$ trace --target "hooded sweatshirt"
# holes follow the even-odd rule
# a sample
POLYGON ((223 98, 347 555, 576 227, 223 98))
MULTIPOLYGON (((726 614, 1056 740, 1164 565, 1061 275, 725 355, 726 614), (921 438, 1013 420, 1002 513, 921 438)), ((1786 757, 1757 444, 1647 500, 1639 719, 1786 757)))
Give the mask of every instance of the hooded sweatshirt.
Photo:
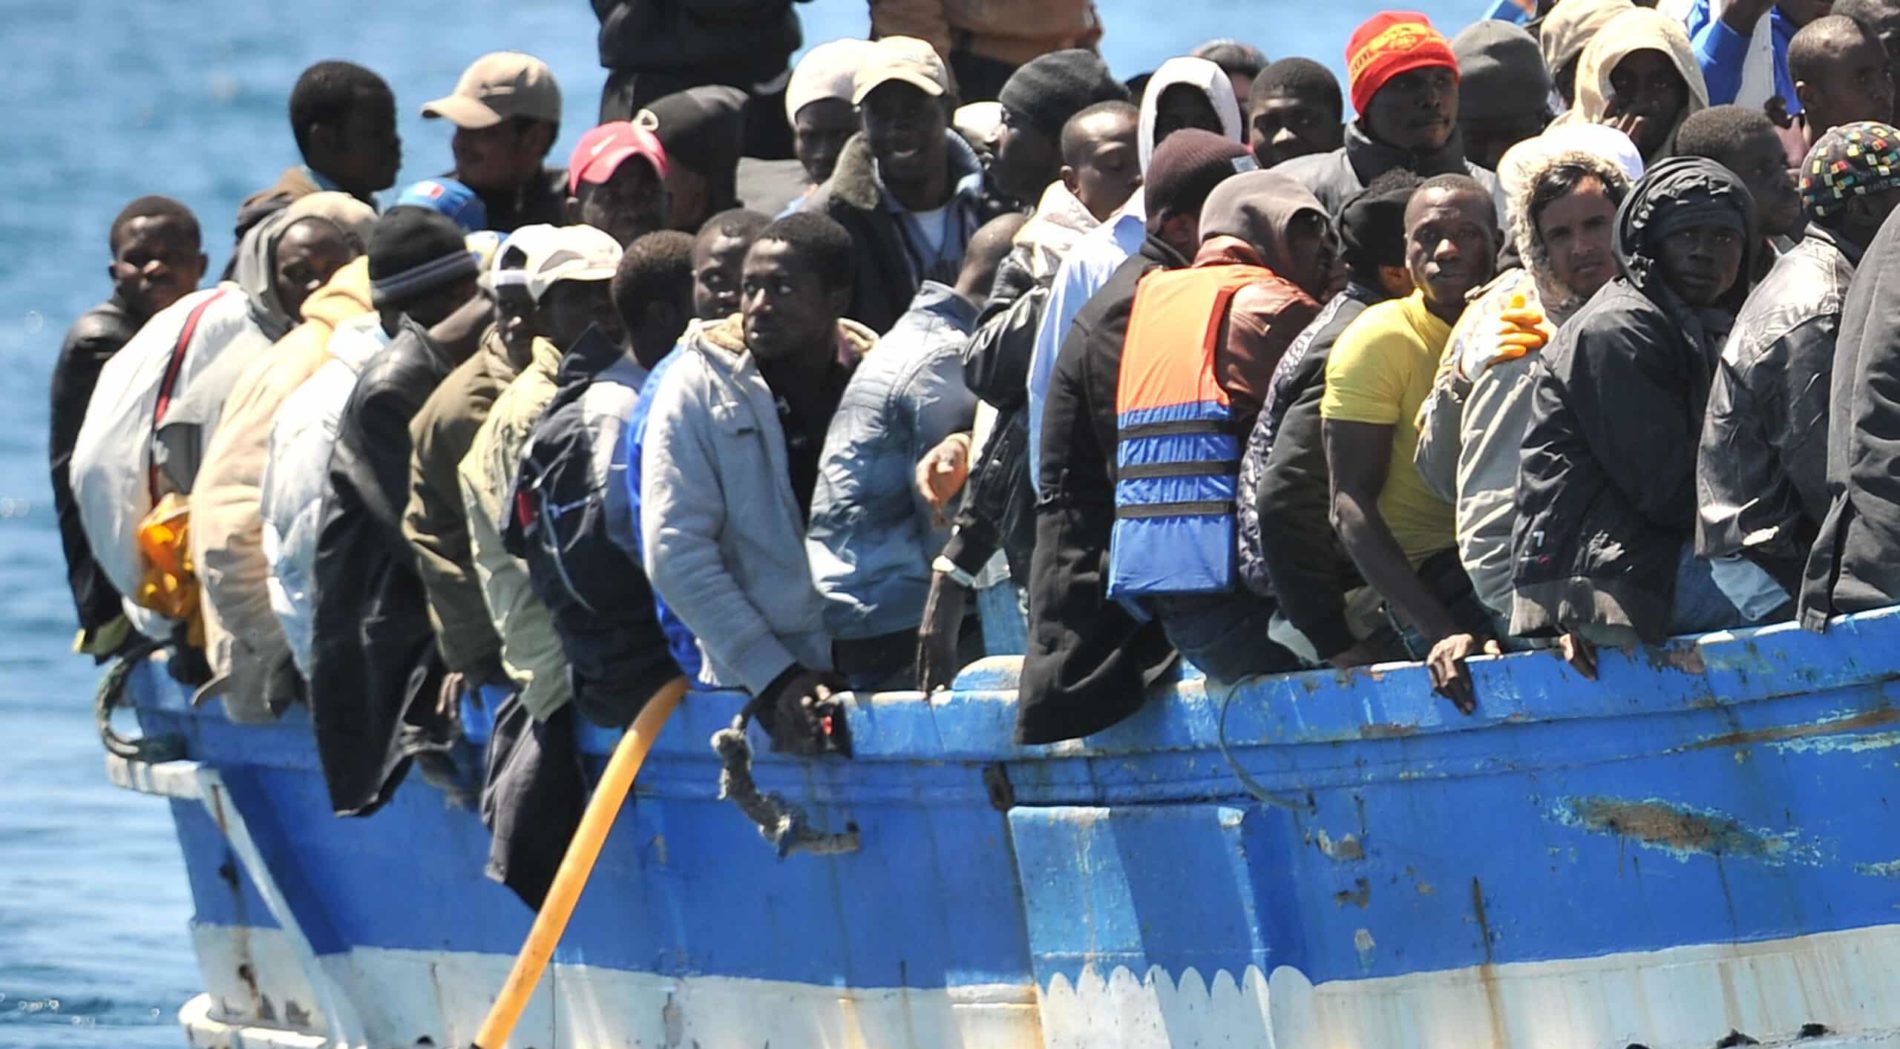
POLYGON ((1759 240, 1753 203, 1739 179, 1722 166, 1700 158, 1671 158, 1653 167, 1619 207, 1614 239, 1619 275, 1588 301, 1541 354, 1516 485, 1512 633, 1523 635, 1560 632, 1591 624, 1629 629, 1652 644, 1668 635, 1678 563, 1696 525, 1695 474, 1697 448, 1717 354, 1734 310, 1746 293, 1750 259, 1744 258, 1737 282, 1720 305, 1691 309, 1665 283, 1657 260, 1660 242, 1677 226, 1718 221, 1734 223, 1750 250, 1759 240))
MULTIPOLYGON (((655 388, 642 455, 641 531, 643 561, 656 592, 696 637, 705 658, 700 677, 705 684, 762 693, 781 674, 798 666, 820 670, 831 666, 831 640, 824 626, 824 600, 813 582, 805 547, 806 519, 792 485, 790 457, 775 397, 745 345, 741 317, 689 330, 678 358, 655 388)), ((875 334, 853 321, 840 321, 839 358, 854 361, 875 344, 875 334)))
POLYGON ((1568 64, 1578 61, 1586 47, 1604 25, 1635 6, 1630 0, 1562 0, 1542 19, 1537 35, 1546 66, 1554 81, 1568 64))
POLYGON ((1436 495, 1454 505, 1459 556, 1480 600, 1501 618, 1511 615, 1513 526, 1516 518, 1515 492, 1523 434, 1530 420, 1538 354, 1499 344, 1500 313, 1521 299, 1523 307, 1544 313, 1548 338, 1583 305, 1584 298, 1561 284, 1551 270, 1547 248, 1528 217, 1532 186, 1542 173, 1563 162, 1590 165, 1604 184, 1628 185, 1623 169, 1588 154, 1558 151, 1529 164, 1522 179, 1515 179, 1513 239, 1524 265, 1502 274, 1471 301, 1453 331, 1431 393, 1420 415, 1420 439, 1414 460, 1421 476, 1436 495))
POLYGON ((327 347, 338 324, 371 311, 367 258, 361 256, 338 271, 303 303, 303 322, 252 363, 235 382, 205 454, 192 497, 191 551, 202 585, 208 659, 215 676, 207 692, 223 692, 227 713, 235 720, 252 720, 276 714, 290 697, 276 689, 287 682, 277 672, 292 661, 281 625, 271 608, 260 505, 273 423, 286 400, 328 360, 327 347))
POLYGON ((1605 122, 1605 115, 1614 96, 1610 75, 1624 58, 1640 50, 1654 50, 1666 55, 1687 86, 1687 101, 1662 146, 1643 159, 1651 164, 1674 153, 1676 134, 1683 119, 1709 105, 1709 93, 1692 47, 1681 24, 1649 8, 1633 8, 1604 23, 1581 53, 1575 82, 1576 104, 1552 126, 1605 122))
POLYGON ((1230 78, 1214 62, 1194 57, 1176 57, 1166 61, 1155 71, 1144 90, 1140 108, 1137 140, 1139 165, 1145 174, 1150 165, 1157 142, 1155 136, 1159 102, 1170 87, 1183 86, 1195 89, 1207 98, 1221 124, 1220 133, 1236 141, 1242 141, 1244 124, 1230 78))

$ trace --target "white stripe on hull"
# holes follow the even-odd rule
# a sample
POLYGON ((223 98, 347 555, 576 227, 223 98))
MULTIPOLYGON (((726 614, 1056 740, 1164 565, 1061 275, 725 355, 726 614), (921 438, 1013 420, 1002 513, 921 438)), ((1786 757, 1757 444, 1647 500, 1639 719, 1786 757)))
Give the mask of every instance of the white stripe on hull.
MULTIPOLYGON (((1119 967, 1105 978, 1091 970, 1075 983, 1058 976, 1038 1002, 1031 987, 984 986, 943 989, 846 989, 768 980, 706 976, 676 978, 575 965, 556 966, 529 1006, 513 1044, 541 1049, 595 1049, 608 1045, 718 1049, 1040 1049, 1590 1049, 1639 1043, 1655 1049, 1704 1049, 1735 1028, 1767 1043, 1791 1039, 1807 1023, 1825 1024, 1835 1036, 1799 1045, 1900 1049, 1900 996, 1886 993, 1900 969, 1900 925, 1745 945, 1692 947, 1311 985, 1296 971, 1282 967, 1268 979, 1251 967, 1238 980, 1223 971, 1209 981, 1190 969, 1177 980, 1155 969, 1142 979, 1119 967)), ((376 1049, 431 1039, 439 1046, 468 1045, 512 960, 498 955, 363 948, 322 960, 338 987, 349 995, 376 1049)), ((262 993, 292 994, 302 982, 280 931, 202 926, 195 931, 207 975, 240 956, 234 942, 242 936, 262 993)), ((194 1031, 194 1046, 279 1045, 275 1042, 219 1040, 194 1031)), ((239 1020, 209 1007, 194 1015, 203 1026, 239 1020)))

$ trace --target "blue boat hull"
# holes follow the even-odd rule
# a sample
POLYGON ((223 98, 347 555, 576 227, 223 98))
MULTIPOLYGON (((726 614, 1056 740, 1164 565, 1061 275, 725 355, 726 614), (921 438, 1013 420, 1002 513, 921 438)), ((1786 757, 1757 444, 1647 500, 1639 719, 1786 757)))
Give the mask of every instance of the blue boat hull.
MULTIPOLYGON (((1840 1045, 1900 1044, 1900 831, 1891 812, 1900 775, 1900 718, 1888 690, 1900 670, 1900 612, 1847 619, 1825 636, 1779 627, 1603 657, 1600 682, 1586 682, 1548 652, 1474 662, 1481 711, 1466 718, 1435 697, 1419 667, 1286 676, 1211 696, 1197 678, 1172 685, 1128 722, 1081 743, 1012 747, 1013 664, 994 660, 966 670, 952 696, 878 695, 849 709, 858 757, 802 763, 761 754, 756 775, 824 829, 857 828, 857 852, 779 858, 718 791, 718 764, 706 741, 738 711, 734 695, 690 694, 658 741, 514 1046, 1091 1046, 1461 1047, 1708 1046, 1734 1028, 1765 1041, 1825 1032, 1840 1045)), ((383 811, 364 821, 332 818, 302 713, 270 726, 234 726, 146 668, 132 684, 144 731, 184 737, 188 761, 112 768, 125 785, 171 796, 197 907, 194 929, 208 994, 186 1016, 200 1044, 464 1045, 470 1042, 532 917, 509 892, 481 877, 488 840, 476 816, 412 776, 383 811)), ((584 742, 602 756, 613 742, 601 733, 584 742)))

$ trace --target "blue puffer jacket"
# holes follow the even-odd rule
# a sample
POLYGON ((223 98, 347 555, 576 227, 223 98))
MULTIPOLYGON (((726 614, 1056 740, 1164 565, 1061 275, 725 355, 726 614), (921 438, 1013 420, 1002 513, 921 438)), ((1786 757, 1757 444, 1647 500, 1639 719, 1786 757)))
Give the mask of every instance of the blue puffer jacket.
POLYGON ((902 317, 854 373, 826 435, 806 538, 813 579, 823 598, 826 630, 836 640, 860 640, 916 628, 921 622, 933 561, 948 540, 948 524, 915 493, 913 479, 916 462, 950 434, 971 429, 977 400, 964 383, 961 349, 978 315, 974 305, 943 284, 926 280, 902 317))

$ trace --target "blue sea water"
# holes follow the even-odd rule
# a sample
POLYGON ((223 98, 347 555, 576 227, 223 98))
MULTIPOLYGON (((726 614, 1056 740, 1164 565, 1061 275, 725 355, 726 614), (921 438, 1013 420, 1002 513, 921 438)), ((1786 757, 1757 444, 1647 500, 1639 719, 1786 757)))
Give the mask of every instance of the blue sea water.
MULTIPOLYGON (((416 116, 419 103, 448 92, 465 63, 489 49, 517 48, 543 56, 566 88, 567 118, 557 159, 592 121, 601 73, 595 62, 593 16, 582 0, 480 0, 428 5, 400 0, 327 0, 298 4, 227 0, 0 0, 0 55, 6 56, 7 131, 0 139, 0 465, 0 871, 0 1049, 107 1046, 124 1049, 183 1045, 173 1014, 198 982, 185 931, 191 908, 165 804, 107 786, 88 707, 98 672, 70 653, 71 614, 45 472, 46 388, 61 334, 73 317, 106 294, 106 227, 124 201, 148 191, 178 196, 202 217, 215 271, 229 254, 228 227, 237 202, 296 160, 284 122, 285 97, 298 71, 315 60, 344 57, 377 68, 391 82, 403 113, 404 182, 446 169, 449 131, 416 116)), ((1353 0, 1320 10, 1283 0, 1097 0, 1107 29, 1102 50, 1119 75, 1134 75, 1211 37, 1233 36, 1254 42, 1273 56, 1307 54, 1338 69, 1346 33, 1379 5, 1353 0)), ((816 0, 801 7, 808 42, 864 33, 869 20, 863 0, 816 0)), ((1475 5, 1433 0, 1417 5, 1450 32, 1475 14, 1475 5)))

